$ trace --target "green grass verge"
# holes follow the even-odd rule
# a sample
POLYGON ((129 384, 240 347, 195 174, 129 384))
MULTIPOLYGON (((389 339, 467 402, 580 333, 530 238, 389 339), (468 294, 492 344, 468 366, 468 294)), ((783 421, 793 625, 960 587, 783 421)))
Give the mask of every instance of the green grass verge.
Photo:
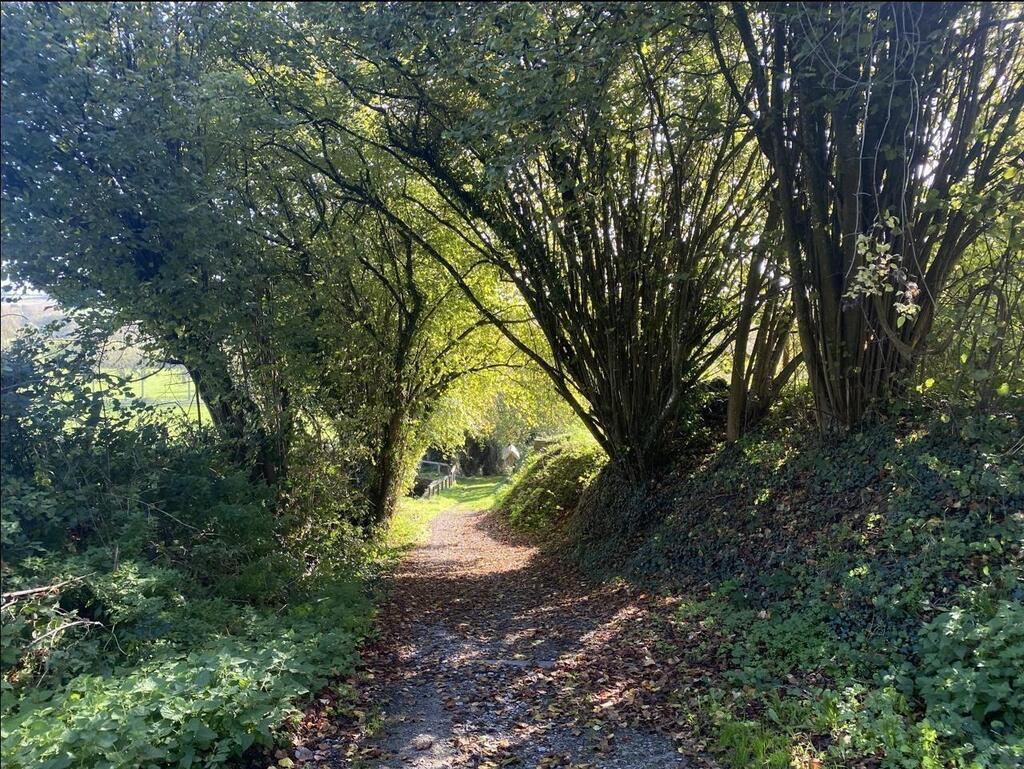
POLYGON ((460 478, 455 485, 427 499, 404 496, 399 500, 398 508, 380 537, 368 545, 372 552, 369 561, 378 572, 388 570, 411 549, 424 540, 429 525, 439 513, 450 510, 458 511, 487 510, 493 506, 499 490, 507 481, 502 477, 486 477, 482 478, 460 478))
MULTIPOLYGON (((500 491, 508 482, 503 476, 490 477, 459 478, 455 485, 427 499, 421 498, 403 497, 399 506, 399 513, 396 518, 404 518, 410 521, 419 521, 424 525, 437 514, 443 511, 452 510, 461 512, 475 510, 488 510, 494 505, 500 491)), ((400 530, 404 530, 408 524, 402 524, 400 530)))

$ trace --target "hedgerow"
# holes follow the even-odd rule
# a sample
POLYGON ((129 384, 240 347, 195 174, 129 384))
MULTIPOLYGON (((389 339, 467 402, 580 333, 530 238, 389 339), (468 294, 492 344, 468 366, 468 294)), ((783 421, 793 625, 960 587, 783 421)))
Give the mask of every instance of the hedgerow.
POLYGON ((59 685, 49 683, 24 693, 3 714, 3 748, 5 765, 49 769, 76 766, 124 767, 218 765, 256 745, 271 746, 277 729, 294 713, 303 696, 316 691, 331 676, 349 671, 354 662, 356 645, 366 631, 368 612, 365 600, 353 586, 342 584, 324 588, 285 613, 236 606, 225 602, 180 600, 182 605, 146 619, 154 637, 129 660, 110 653, 122 636, 143 633, 143 623, 106 633, 101 631, 64 648, 65 657, 93 658, 96 663, 59 685))
POLYGON ((124 383, 106 374, 97 379, 94 366, 73 346, 27 337, 3 356, 2 526, 4 594, 2 612, 2 749, 5 768, 215 766, 275 740, 304 697, 331 677, 351 670, 357 645, 367 630, 371 606, 358 574, 367 567, 363 554, 386 555, 379 545, 361 542, 320 508, 300 505, 301 497, 256 482, 230 462, 216 435, 185 430, 133 397, 124 383), (318 549, 308 549, 314 534, 318 549))

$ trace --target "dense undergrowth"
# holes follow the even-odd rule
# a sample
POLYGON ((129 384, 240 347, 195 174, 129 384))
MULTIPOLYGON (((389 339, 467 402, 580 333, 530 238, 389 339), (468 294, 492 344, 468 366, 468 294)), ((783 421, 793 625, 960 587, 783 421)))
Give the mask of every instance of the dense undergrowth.
POLYGON ((372 606, 366 584, 416 538, 432 511, 407 510, 397 515, 390 530, 367 538, 346 527, 336 505, 308 503, 309 488, 269 488, 238 469, 214 435, 177 424, 133 397, 128 385, 109 376, 97 387, 95 368, 71 349, 26 338, 3 356, 2 542, 3 546, 2 738, 4 766, 55 769, 74 766, 128 767, 214 765, 230 762, 281 737, 307 694, 353 666, 357 645, 368 630, 372 606))
MULTIPOLYGON (((823 439, 784 413, 750 437, 710 455, 697 470, 683 470, 643 493, 626 491, 606 472, 590 485, 570 522, 565 527, 585 565, 605 575, 620 574, 680 596, 683 604, 671 621, 682 625, 693 642, 673 652, 706 671, 689 691, 672 694, 687 705, 692 730, 708 736, 729 766, 789 767, 798 757, 827 766, 943 767, 1010 767, 1024 763, 1024 552, 1024 471, 1020 404, 1006 399, 1003 410, 985 415, 920 404, 837 439, 823 439)), ((569 497, 562 484, 568 476, 587 476, 560 451, 533 461, 555 479, 558 496, 569 497)))

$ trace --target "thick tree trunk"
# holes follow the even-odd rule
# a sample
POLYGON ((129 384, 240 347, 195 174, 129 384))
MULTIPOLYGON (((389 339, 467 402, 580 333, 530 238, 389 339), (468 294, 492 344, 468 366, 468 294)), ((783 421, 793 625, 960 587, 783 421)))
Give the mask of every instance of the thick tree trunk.
MULTIPOLYGON (((199 396, 206 405, 213 423, 227 444, 232 462, 247 471, 253 479, 265 482, 269 485, 283 482, 287 475, 287 447, 291 425, 289 420, 279 428, 278 434, 272 435, 262 424, 257 407, 246 395, 238 390, 225 366, 197 356, 186 356, 183 361, 192 378, 199 396)), ((287 402, 283 406, 287 412, 287 402)))
POLYGON ((394 407, 381 432, 381 440, 374 459, 368 496, 369 498, 368 523, 372 526, 386 521, 394 511, 397 501, 402 472, 402 465, 405 455, 406 406, 402 404, 394 407))

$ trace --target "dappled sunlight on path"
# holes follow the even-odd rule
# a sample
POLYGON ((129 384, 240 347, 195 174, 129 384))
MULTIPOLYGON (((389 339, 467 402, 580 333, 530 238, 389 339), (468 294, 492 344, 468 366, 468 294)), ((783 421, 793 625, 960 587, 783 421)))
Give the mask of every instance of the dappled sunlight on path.
POLYGON ((610 769, 694 766, 678 751, 671 736, 628 720, 603 721, 593 715, 610 701, 595 701, 595 690, 621 696, 626 684, 600 673, 600 686, 572 683, 580 673, 640 616, 633 598, 624 586, 597 585, 503 532, 500 522, 486 513, 449 511, 434 519, 428 540, 412 550, 393 578, 392 590, 379 618, 380 639, 365 652, 370 702, 387 703, 381 715, 334 741, 318 754, 335 766, 431 769, 446 767, 590 767, 610 769))

